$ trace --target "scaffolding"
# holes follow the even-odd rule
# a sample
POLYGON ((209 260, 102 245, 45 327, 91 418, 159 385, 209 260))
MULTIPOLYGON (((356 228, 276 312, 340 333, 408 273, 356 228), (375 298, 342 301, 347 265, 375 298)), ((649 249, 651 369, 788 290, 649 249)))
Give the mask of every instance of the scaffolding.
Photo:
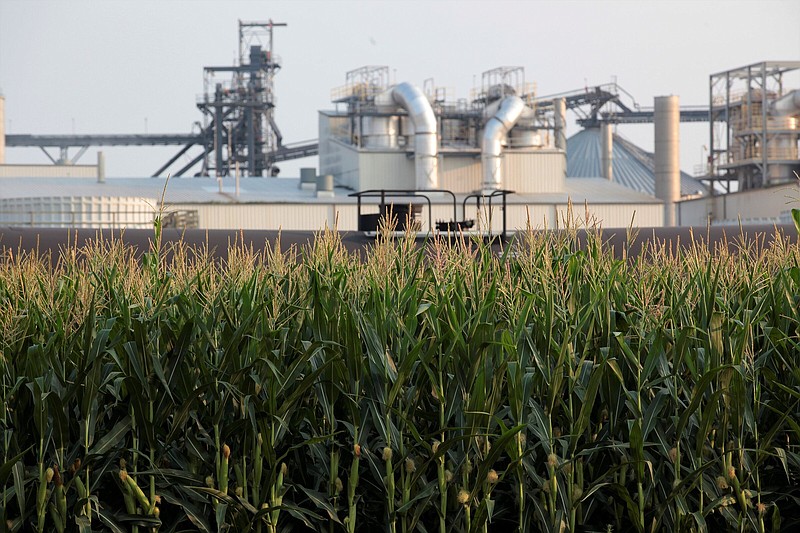
POLYGON ((272 155, 282 150, 282 136, 274 118, 275 98, 273 81, 282 64, 280 57, 273 53, 273 32, 276 27, 286 27, 286 23, 266 22, 244 22, 239 20, 239 51, 238 66, 208 66, 204 68, 204 93, 196 105, 204 114, 203 130, 208 138, 206 142, 201 175, 228 176, 237 171, 241 176, 276 176, 279 171, 272 155))
POLYGON ((701 178, 714 182, 723 182, 726 192, 731 192, 731 182, 736 182, 740 191, 788 183, 795 180, 794 172, 800 169, 798 157, 798 140, 800 136, 800 109, 781 110, 775 106, 777 101, 793 92, 787 85, 787 74, 800 71, 800 61, 769 61, 749 65, 711 75, 709 83, 710 118, 710 149, 708 161, 708 175, 701 178))

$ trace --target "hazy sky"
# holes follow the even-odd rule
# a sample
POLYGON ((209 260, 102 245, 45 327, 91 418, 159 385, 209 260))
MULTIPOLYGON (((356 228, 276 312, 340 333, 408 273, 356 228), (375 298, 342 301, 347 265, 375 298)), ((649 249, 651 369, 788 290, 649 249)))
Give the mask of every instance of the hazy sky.
MULTIPOLYGON (((422 84, 428 78, 464 99, 484 71, 500 66, 524 66, 527 82, 535 82, 540 96, 615 80, 643 106, 652 106, 655 95, 679 94, 682 104, 708 104, 709 74, 765 60, 800 60, 800 1, 772 1, 496 1, 335 1, 292 1, 0 0, 0 89, 6 97, 6 129, 8 133, 52 134, 131 133, 190 133, 193 123, 203 118, 195 103, 203 88, 203 66, 232 64, 237 52, 237 19, 288 23, 288 27, 275 29, 275 50, 285 65, 276 77, 277 121, 287 143, 317 138, 317 110, 330 108, 331 89, 345 83, 345 72, 365 65, 387 65, 396 80, 422 84)), ((179 148, 104 148, 109 176, 149 176, 179 148)), ((702 146, 708 143, 708 125, 687 124, 681 126, 682 168, 687 171, 700 162, 702 146)), ((652 150, 652 126, 620 126, 618 132, 652 150)), ((7 163, 47 163, 38 149, 7 149, 7 163)), ((297 176, 299 166, 317 166, 314 159, 282 164, 282 175, 297 176)), ((95 147, 80 162, 95 162, 95 147)))

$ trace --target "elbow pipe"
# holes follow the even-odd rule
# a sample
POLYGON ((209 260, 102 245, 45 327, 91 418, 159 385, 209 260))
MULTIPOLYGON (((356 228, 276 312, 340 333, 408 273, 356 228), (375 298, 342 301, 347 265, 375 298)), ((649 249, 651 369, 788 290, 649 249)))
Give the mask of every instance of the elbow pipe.
POLYGON ((415 138, 415 169, 416 189, 421 190, 439 189, 438 170, 438 145, 436 117, 430 104, 426 97, 420 89, 408 83, 401 83, 392 89, 392 100, 407 112, 414 126, 415 138))
POLYGON ((525 109, 525 104, 519 96, 508 96, 503 99, 498 110, 485 125, 482 140, 481 154, 483 171, 482 188, 486 190, 495 190, 503 188, 502 164, 502 143, 509 131, 513 128, 525 109))
POLYGON ((770 107, 771 114, 781 116, 800 114, 800 89, 793 91, 774 101, 770 107))

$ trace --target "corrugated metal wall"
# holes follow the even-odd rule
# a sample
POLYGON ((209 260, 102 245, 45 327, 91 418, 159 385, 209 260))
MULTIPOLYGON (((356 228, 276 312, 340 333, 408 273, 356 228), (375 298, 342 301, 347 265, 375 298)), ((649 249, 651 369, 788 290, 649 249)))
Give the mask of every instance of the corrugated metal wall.
MULTIPOLYGON (((340 230, 353 231, 357 230, 357 206, 353 204, 324 203, 314 204, 272 203, 268 204, 173 204, 166 210, 198 210, 199 227, 210 229, 286 229, 315 231, 337 223, 340 230)), ((633 225, 641 227, 659 227, 663 225, 663 207, 659 204, 601 204, 589 206, 590 221, 595 221, 604 228, 629 227, 633 217, 633 225)), ((510 231, 525 229, 529 224, 536 229, 562 227, 568 210, 567 204, 508 204, 507 227, 510 231)), ((468 204, 464 215, 460 201, 457 207, 456 219, 476 219, 476 229, 486 229, 490 214, 485 206, 479 211, 473 203, 468 204)), ((435 204, 432 208, 432 221, 449 221, 454 218, 452 204, 435 204)), ((493 232, 499 232, 502 228, 502 212, 499 205, 494 205, 491 215, 493 232)), ((421 206, 421 220, 424 231, 430 227, 427 205, 423 199, 412 200, 421 206)), ((575 205, 572 210, 574 220, 581 226, 585 217, 584 205, 575 205)), ((363 212, 371 212, 377 210, 365 205, 363 212)), ((399 199, 399 204, 411 199, 399 199)))
POLYGON ((719 222, 738 222, 741 218, 742 222, 776 220, 789 218, 791 209, 800 207, 800 186, 787 185, 779 187, 759 189, 680 202, 678 206, 678 222, 682 225, 706 225, 709 217, 712 223, 719 222))
POLYGON ((566 170, 566 158, 563 151, 547 151, 530 152, 506 151, 503 156, 503 166, 504 188, 522 193, 536 193, 563 192, 565 188, 566 170))
POLYGON ((440 157, 440 188, 458 193, 471 192, 480 189, 481 185, 481 162, 479 154, 471 153, 466 153, 462 155, 448 154, 440 157))
POLYGON ((360 151, 359 156, 359 181, 358 186, 352 187, 356 190, 385 189, 414 189, 416 184, 415 177, 415 167, 413 158, 408 158, 405 152, 372 152, 360 151))

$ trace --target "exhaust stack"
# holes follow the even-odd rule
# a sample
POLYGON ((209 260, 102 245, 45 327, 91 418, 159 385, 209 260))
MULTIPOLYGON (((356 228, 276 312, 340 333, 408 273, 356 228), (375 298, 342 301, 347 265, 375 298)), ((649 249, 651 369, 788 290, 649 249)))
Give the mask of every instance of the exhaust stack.
POLYGON ((497 111, 484 126, 482 142, 482 166, 483 170, 482 189, 487 190, 497 190, 503 188, 502 166, 502 143, 507 134, 519 119, 526 106, 520 97, 512 95, 504 97, 497 111))

